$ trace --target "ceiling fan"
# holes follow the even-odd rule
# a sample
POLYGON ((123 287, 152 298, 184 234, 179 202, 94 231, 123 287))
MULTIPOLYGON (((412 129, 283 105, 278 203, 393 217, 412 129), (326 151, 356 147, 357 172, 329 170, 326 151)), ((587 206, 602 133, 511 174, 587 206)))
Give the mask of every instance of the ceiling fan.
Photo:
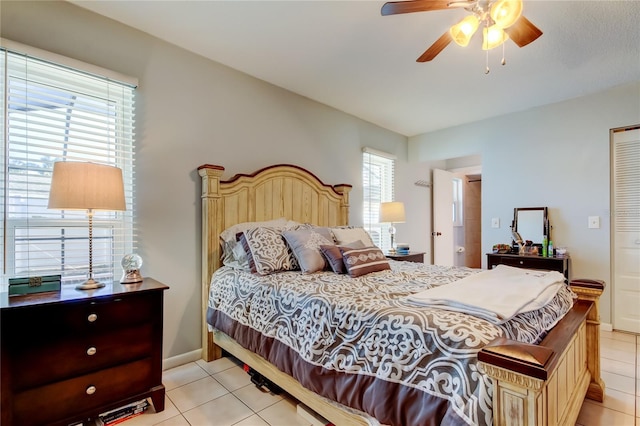
POLYGON ((383 16, 416 12, 440 10, 454 8, 463 8, 471 13, 448 30, 437 40, 418 58, 416 62, 424 62, 431 61, 452 41, 463 47, 468 45, 469 41, 482 24, 483 38, 482 46, 483 50, 489 50, 501 45, 510 37, 520 48, 532 42, 542 35, 542 31, 522 15, 523 0, 409 0, 388 2, 383 5, 381 12, 383 16))

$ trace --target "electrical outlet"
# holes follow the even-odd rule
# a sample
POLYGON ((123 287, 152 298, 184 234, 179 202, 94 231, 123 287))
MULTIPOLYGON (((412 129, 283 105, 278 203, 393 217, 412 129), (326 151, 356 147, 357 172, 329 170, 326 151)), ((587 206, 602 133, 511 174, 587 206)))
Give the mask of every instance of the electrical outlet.
POLYGON ((492 218, 491 223, 491 227, 494 228, 499 228, 500 226, 500 219, 498 218, 492 218))
POLYGON ((600 220, 599 216, 589 216, 588 219, 588 228, 595 229, 600 228, 600 220))

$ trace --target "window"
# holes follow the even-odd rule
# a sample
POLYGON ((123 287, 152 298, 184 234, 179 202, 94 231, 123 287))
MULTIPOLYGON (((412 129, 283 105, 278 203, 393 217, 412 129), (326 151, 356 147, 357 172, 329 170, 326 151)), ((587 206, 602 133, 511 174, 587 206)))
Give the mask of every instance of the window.
POLYGON ((379 223, 379 215, 380 203, 394 200, 394 164, 395 156, 368 148, 363 148, 363 190, 364 194, 363 207, 363 223, 365 228, 370 234, 374 243, 384 251, 388 251, 391 247, 389 233, 389 228, 390 224, 383 224, 379 223))
POLYGON ((117 166, 123 170, 127 208, 126 212, 97 212, 94 216, 93 243, 93 268, 96 279, 104 281, 113 280, 123 255, 134 250, 132 201, 133 189, 134 95, 135 84, 116 81, 110 77, 69 66, 73 61, 67 59, 63 66, 40 58, 44 55, 34 55, 35 49, 25 48, 29 53, 19 52, 4 40, 0 50, 0 90, 2 94, 0 109, 5 118, 1 130, 3 135, 0 178, 2 229, 2 284, 7 278, 61 274, 64 285, 85 281, 88 270, 88 218, 84 212, 52 210, 47 208, 53 163, 59 161, 87 161, 117 166))

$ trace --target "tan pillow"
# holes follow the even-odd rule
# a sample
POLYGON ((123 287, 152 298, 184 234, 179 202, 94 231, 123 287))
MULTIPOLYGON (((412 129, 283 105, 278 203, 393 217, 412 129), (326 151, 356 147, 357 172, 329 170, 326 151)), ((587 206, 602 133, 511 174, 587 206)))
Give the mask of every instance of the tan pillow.
POLYGON ((358 240, 363 242, 366 247, 371 247, 375 245, 371 238, 369 234, 364 228, 360 227, 336 227, 331 229, 335 241, 337 245, 343 245, 351 243, 358 240))

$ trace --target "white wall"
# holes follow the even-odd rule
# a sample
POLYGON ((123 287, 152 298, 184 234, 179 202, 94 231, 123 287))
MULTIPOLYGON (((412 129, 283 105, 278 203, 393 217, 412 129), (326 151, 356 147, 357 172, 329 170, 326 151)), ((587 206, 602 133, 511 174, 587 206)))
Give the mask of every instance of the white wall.
POLYGON ((205 163, 224 165, 226 179, 237 173, 249 173, 270 164, 291 163, 304 167, 329 184, 346 183, 354 185, 351 195, 351 223, 361 224, 362 200, 361 175, 361 147, 368 146, 398 155, 398 169, 406 165, 407 138, 236 71, 65 2, 18 2, 2 1, 1 8, 0 34, 4 38, 50 51, 138 78, 136 126, 136 196, 134 208, 139 230, 139 252, 144 259, 143 274, 164 282, 172 288, 165 294, 164 358, 173 357, 201 348, 200 237, 200 180, 195 169, 205 163))
MULTIPOLYGON (((554 245, 567 247, 571 257, 571 277, 603 279, 610 285, 610 204, 609 129, 640 123, 640 81, 584 97, 409 138, 409 160, 418 163, 481 154, 482 159, 482 247, 484 252, 489 252, 494 243, 510 243, 510 227, 514 207, 548 206, 554 245), (601 216, 601 229, 587 229, 587 216, 601 216), (500 229, 490 228, 491 220, 494 216, 500 218, 500 229)), ((601 318, 604 323, 611 323, 611 291, 608 287, 601 301, 601 318)), ((482 263, 486 268, 486 257, 482 263)))

